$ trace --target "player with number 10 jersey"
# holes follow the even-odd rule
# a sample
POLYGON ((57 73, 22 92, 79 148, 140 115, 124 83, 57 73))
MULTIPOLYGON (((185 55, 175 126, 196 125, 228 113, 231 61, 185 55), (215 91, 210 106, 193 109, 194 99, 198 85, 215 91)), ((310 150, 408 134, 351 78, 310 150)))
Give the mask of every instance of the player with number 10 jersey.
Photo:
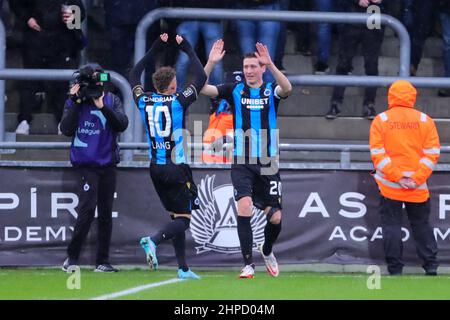
POLYGON ((148 53, 136 65, 130 72, 130 80, 133 90, 133 95, 145 126, 150 146, 149 154, 150 160, 150 175, 157 193, 164 207, 171 217, 172 221, 167 224, 155 234, 141 238, 140 243, 145 252, 147 260, 151 269, 156 269, 158 265, 156 253, 157 246, 163 241, 172 240, 179 267, 178 278, 184 278, 198 279, 199 277, 188 268, 185 257, 185 231, 190 226, 191 211, 198 208, 197 188, 193 179, 192 172, 186 161, 186 156, 183 146, 183 130, 185 126, 185 112, 189 105, 195 101, 207 78, 202 66, 190 44, 180 36, 176 36, 176 41, 181 50, 187 53, 194 68, 195 75, 192 83, 177 93, 176 71, 170 67, 159 68, 152 76, 153 84, 157 92, 145 92, 140 82, 141 73, 149 63, 154 63, 154 55, 162 50, 164 46, 168 44, 168 34, 162 34, 154 43, 148 53))

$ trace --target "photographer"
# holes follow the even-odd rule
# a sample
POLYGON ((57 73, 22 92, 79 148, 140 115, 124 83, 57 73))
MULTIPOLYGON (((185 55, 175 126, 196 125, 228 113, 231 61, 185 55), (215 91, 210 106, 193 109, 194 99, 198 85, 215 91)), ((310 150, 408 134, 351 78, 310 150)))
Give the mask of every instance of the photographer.
POLYGON ((72 239, 67 249, 68 257, 63 265, 63 270, 67 271, 69 267, 77 265, 80 252, 94 218, 96 205, 98 207, 98 246, 95 272, 114 272, 119 271, 109 264, 109 251, 112 229, 112 205, 116 182, 116 164, 120 161, 117 141, 118 133, 122 132, 128 127, 128 119, 124 112, 122 104, 119 98, 110 92, 104 92, 104 82, 109 82, 109 74, 103 72, 102 68, 97 64, 89 64, 81 68, 70 90, 70 96, 65 105, 64 112, 61 122, 61 130, 64 135, 73 137, 72 141, 70 159, 79 176, 79 193, 80 203, 78 207, 78 215, 72 239))

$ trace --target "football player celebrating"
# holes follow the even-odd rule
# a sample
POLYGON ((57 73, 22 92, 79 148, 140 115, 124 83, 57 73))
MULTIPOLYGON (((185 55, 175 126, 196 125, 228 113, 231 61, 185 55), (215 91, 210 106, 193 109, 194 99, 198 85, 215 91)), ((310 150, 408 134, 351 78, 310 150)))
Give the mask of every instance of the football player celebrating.
POLYGON ((150 176, 163 205, 171 217, 171 221, 153 235, 141 238, 140 243, 146 254, 147 260, 151 269, 156 269, 158 265, 156 253, 157 246, 163 241, 172 240, 179 266, 178 277, 196 279, 200 278, 187 265, 185 255, 185 232, 190 226, 191 210, 198 209, 197 189, 193 179, 191 170, 186 160, 183 144, 183 130, 185 126, 184 118, 186 109, 196 100, 201 89, 204 85, 207 77, 199 60, 189 43, 180 36, 176 35, 176 42, 182 51, 188 54, 195 73, 193 82, 187 86, 179 93, 177 92, 176 71, 170 67, 164 67, 157 69, 152 78, 156 92, 145 92, 140 82, 140 76, 146 65, 154 62, 154 54, 163 50, 168 41, 168 34, 162 34, 153 44, 149 51, 130 72, 130 80, 135 100, 145 125, 150 146, 149 152, 150 162, 150 176))

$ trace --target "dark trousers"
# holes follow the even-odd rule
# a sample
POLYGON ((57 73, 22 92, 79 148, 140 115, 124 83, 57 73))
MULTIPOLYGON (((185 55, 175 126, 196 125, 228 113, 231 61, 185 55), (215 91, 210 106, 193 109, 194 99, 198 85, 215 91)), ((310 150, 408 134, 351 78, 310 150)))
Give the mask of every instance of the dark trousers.
POLYGON ((380 207, 381 220, 383 233, 383 241, 385 256, 388 267, 388 271, 392 274, 396 274, 401 273, 404 265, 402 261, 403 246, 402 239, 402 230, 401 232, 403 214, 402 205, 405 204, 407 214, 415 244, 417 253, 420 259, 423 260, 423 268, 427 271, 434 271, 438 268, 437 253, 437 243, 434 237, 432 228, 429 223, 430 205, 430 199, 422 203, 415 203, 398 201, 382 197, 380 207))
MULTIPOLYGON (((365 75, 378 76, 378 61, 384 34, 384 28, 371 30, 364 26, 342 25, 340 29, 339 42, 339 50, 338 63, 336 69, 336 75, 346 75, 352 71, 352 60, 357 53, 358 45, 361 44, 362 52, 364 59, 365 75)), ((364 100, 364 105, 373 104, 375 101, 377 87, 368 87, 365 89, 364 100)), ((343 102, 345 87, 334 87, 331 101, 341 103, 343 102)))
POLYGON ((95 210, 98 206, 98 230, 97 253, 96 264, 109 263, 109 252, 112 230, 112 207, 116 183, 116 171, 114 166, 102 168, 77 168, 79 175, 79 196, 78 217, 75 224, 73 236, 67 250, 70 260, 78 260, 82 246, 88 234, 91 224, 94 219, 95 210))
POLYGON ((422 57, 425 42, 430 33, 435 22, 435 16, 438 0, 429 0, 425 1, 419 0, 404 0, 404 5, 403 22, 407 28, 411 38, 411 65, 417 69, 422 57))
MULTIPOLYGON (((20 94, 20 111, 18 115, 18 122, 25 120, 30 123, 32 119, 32 113, 37 111, 41 108, 42 99, 35 94, 38 92, 46 92, 46 100, 50 110, 54 114, 57 124, 61 121, 64 106, 68 90, 68 83, 64 81, 23 81, 19 83, 21 91, 20 94)), ((63 54, 56 54, 52 56, 46 56, 40 55, 38 49, 24 48, 22 52, 24 68, 39 69, 72 69, 77 67, 77 63, 74 59, 63 54)))

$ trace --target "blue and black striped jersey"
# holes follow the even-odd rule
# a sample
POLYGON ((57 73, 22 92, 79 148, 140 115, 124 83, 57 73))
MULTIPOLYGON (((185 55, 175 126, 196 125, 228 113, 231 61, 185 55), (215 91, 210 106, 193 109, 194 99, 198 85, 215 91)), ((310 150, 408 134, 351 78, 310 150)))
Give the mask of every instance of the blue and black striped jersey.
POLYGON ((194 85, 190 85, 181 92, 170 95, 165 95, 152 92, 144 92, 142 86, 138 85, 133 90, 133 95, 145 126, 150 147, 149 152, 150 161, 157 164, 176 163, 186 163, 186 156, 183 144, 183 131, 185 128, 185 111, 189 105, 193 103, 198 97, 197 91, 194 85))
POLYGON ((265 82, 260 88, 251 88, 245 83, 241 83, 225 84, 217 86, 219 94, 217 98, 224 98, 231 102, 234 118, 234 156, 239 157, 250 158, 273 157, 278 155, 278 140, 277 117, 278 105, 281 98, 275 94, 277 83, 265 82))

